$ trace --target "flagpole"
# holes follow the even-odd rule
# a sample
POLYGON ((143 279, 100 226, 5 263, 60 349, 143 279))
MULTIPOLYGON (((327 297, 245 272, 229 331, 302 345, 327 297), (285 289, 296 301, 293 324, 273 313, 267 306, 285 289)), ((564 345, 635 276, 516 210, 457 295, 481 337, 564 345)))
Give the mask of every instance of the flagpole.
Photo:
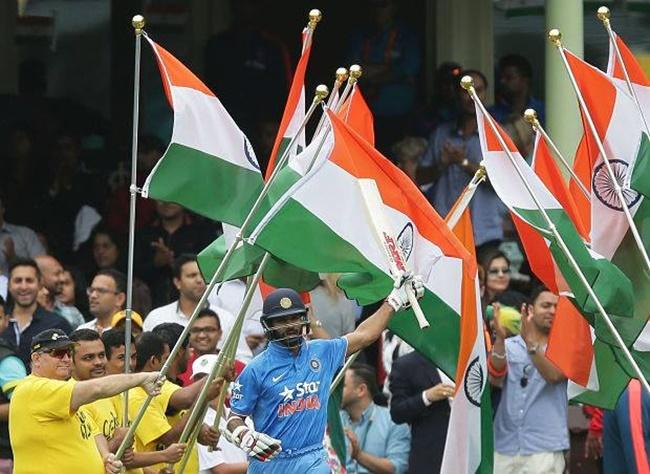
POLYGON ((331 110, 338 112, 345 101, 348 97, 351 92, 354 85, 362 75, 363 71, 361 66, 356 64, 352 64, 349 69, 349 76, 345 87, 336 104, 335 108, 331 110))
POLYGON ((307 41, 305 41, 303 45, 302 52, 306 49, 311 46, 313 37, 313 33, 315 30, 318 24, 322 19, 322 14, 320 10, 316 9, 311 9, 308 14, 309 19, 307 27, 308 29, 308 36, 307 41))
POLYGON ((589 200, 591 199, 590 193, 575 173, 562 154, 540 123, 536 111, 531 108, 525 110, 524 115, 524 119, 530 124, 534 131, 540 133, 555 155, 560 161, 576 183, 585 197, 589 200))
MULTIPOLYGON (((134 72, 133 95, 132 133, 131 166, 131 181, 129 189, 130 195, 128 243, 127 278, 125 316, 125 340, 124 373, 128 374, 130 370, 132 323, 133 275, 135 238, 136 203, 137 195, 137 166, 138 144, 140 76, 141 54, 141 38, 146 21, 142 15, 134 15, 131 22, 134 29, 135 37, 134 72)), ((128 389, 123 394, 123 412, 122 427, 128 427, 128 389)))
MULTIPOLYGON (((270 186, 280 170, 289 158, 289 152, 312 115, 315 109, 325 98, 328 92, 327 85, 318 85, 314 98, 296 134, 285 149, 268 179, 250 210, 234 240, 216 270, 188 321, 176 344, 171 351, 167 360, 161 369, 159 376, 163 377, 167 374, 172 362, 180 349, 182 341, 186 338, 194 321, 207 300, 209 295, 218 281, 222 277, 229 262, 238 246, 242 242, 244 233, 261 206, 269 191, 270 186)), ((153 397, 149 395, 142 404, 138 413, 132 421, 128 431, 116 454, 117 459, 121 458, 125 450, 131 443, 134 433, 153 397)))
POLYGON ((454 228, 467 208, 477 189, 478 185, 486 179, 486 171, 484 165, 481 163, 478 170, 476 171, 469 184, 465 188, 450 210, 445 218, 445 222, 450 229, 454 228))
MULTIPOLYGON (((345 67, 341 67, 336 70, 334 83, 326 104, 328 108, 336 107, 340 100, 336 96, 341 86, 349 77, 348 71, 345 67)), ((314 132, 314 138, 320 131, 324 123, 325 119, 325 113, 323 113, 314 132)))
POLYGON ((461 85, 468 93, 487 120, 493 132, 499 141, 500 145, 508 157, 531 198, 542 215, 548 226, 549 230, 557 241, 563 253, 589 295, 623 353, 637 375, 638 379, 643 385, 646 391, 650 394, 650 385, 643 374, 602 305, 600 301, 562 238, 555 225, 542 205, 537 196, 525 178, 523 173, 500 133, 496 125, 478 96, 474 88, 472 76, 464 76, 461 80, 461 85))
MULTIPOLYGON (((202 423, 202 419, 200 415, 204 410, 210 385, 216 377, 222 377, 227 367, 227 361, 233 357, 231 353, 236 346, 239 339, 246 311, 249 306, 256 288, 267 264, 270 258, 270 253, 266 252, 254 276, 248 286, 239 313, 224 345, 223 350, 219 353, 218 358, 211 370, 200 392, 189 416, 189 418, 181 434, 178 443, 185 443, 190 441, 191 434, 194 432, 197 423, 202 423)), ((188 443, 187 450, 191 449, 191 445, 188 443)))
POLYGON ((361 351, 357 351, 349 356, 346 360, 343 366, 334 379, 331 384, 329 392, 330 394, 337 388, 340 383, 344 378, 345 373, 354 362, 359 355, 361 351))
POLYGON ((609 175, 611 181, 629 225, 638 249, 642 256, 647 270, 650 271, 650 258, 647 253, 635 223, 634 222, 627 203, 623 195, 621 186, 617 179, 596 128, 590 113, 587 108, 574 76, 572 73, 561 42, 561 35, 560 31, 556 29, 551 29, 548 34, 549 40, 557 47, 570 79, 573 86, 585 118, 587 121, 609 175))
POLYGON ((605 6, 601 6, 597 11, 597 17, 603 24, 608 34, 609 38, 621 67, 628 88, 644 124, 647 133, 650 137, 650 129, 646 120, 646 118, 637 95, 636 91, 633 86, 628 73, 627 68, 615 38, 614 33, 611 27, 610 16, 610 12, 609 8, 605 6))

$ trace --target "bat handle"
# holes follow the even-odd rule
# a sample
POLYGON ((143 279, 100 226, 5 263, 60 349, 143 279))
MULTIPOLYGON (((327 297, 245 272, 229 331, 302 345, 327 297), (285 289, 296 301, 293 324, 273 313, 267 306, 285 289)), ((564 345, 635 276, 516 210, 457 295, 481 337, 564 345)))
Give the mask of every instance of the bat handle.
POLYGON ((420 329, 425 329, 430 327, 430 326, 419 304, 419 302, 412 288, 409 285, 406 289, 407 295, 415 316, 419 325, 420 329))

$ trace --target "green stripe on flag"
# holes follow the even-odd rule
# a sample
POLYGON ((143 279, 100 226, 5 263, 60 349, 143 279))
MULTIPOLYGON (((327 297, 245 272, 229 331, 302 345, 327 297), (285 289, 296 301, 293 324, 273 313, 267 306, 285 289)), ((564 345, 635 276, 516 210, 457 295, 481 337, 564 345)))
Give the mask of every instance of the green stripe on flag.
POLYGON ((177 203, 197 213, 216 221, 221 221, 240 226, 264 185, 259 172, 240 167, 225 160, 177 143, 171 143, 167 151, 156 167, 149 185, 148 197, 165 201, 177 203))

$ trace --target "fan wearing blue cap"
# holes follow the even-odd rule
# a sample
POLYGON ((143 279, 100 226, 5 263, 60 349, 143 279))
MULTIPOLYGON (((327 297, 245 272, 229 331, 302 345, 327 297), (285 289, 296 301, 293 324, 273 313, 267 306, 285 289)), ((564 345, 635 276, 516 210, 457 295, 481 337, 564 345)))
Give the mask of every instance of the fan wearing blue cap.
POLYGON ((330 473, 322 441, 325 433, 330 385, 337 371, 343 364, 346 356, 365 348, 379 337, 394 313, 409 306, 406 289, 411 288, 419 299, 424 291, 421 278, 404 273, 378 311, 358 326, 355 331, 336 339, 307 341, 306 337, 310 331, 310 324, 305 304, 294 290, 286 288, 277 289, 265 298, 260 320, 269 342, 267 348, 247 365, 236 381, 232 384, 231 411, 224 434, 228 440, 240 447, 250 456, 249 473, 287 473, 291 472, 330 473), (255 426, 254 430, 245 423, 246 417, 251 417, 255 426))

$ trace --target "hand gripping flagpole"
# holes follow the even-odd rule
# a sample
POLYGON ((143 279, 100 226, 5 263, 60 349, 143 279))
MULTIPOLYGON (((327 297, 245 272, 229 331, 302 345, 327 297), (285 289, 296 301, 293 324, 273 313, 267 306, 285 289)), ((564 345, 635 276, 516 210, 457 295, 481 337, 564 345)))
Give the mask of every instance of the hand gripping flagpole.
POLYGON ((629 351, 621 337, 586 278, 551 219, 527 181, 523 173, 500 133, 496 125, 478 96, 474 88, 471 76, 464 76, 461 80, 461 85, 468 93, 487 120, 501 147, 508 157, 531 198, 542 215, 548 227, 549 232, 553 235, 562 251, 587 292, 594 302, 599 312, 630 365, 631 365, 639 380, 650 395, 650 387, 641 370, 629 351))
MULTIPOLYGON (((400 248, 386 219, 382 208, 383 204, 376 182, 371 179, 358 179, 359 184, 374 235, 384 252, 388 261, 391 274, 397 280, 403 272, 407 271, 406 261, 400 248)), ((420 306, 416 296, 411 286, 406 284, 406 293, 420 328, 424 329, 430 326, 420 306)))
MULTIPOLYGON (((290 151, 308 122, 317 106, 327 97, 328 89, 326 85, 318 85, 314 98, 297 132, 286 147, 271 174, 249 212, 240 229, 216 270, 188 321, 176 344, 173 348, 167 360, 160 371, 161 378, 166 375, 175 357, 180 349, 182 341, 186 338, 194 321, 203 307, 215 285, 223 275, 231 258, 243 239, 244 233, 258 211, 269 191, 270 186, 280 170, 289 159, 290 151)), ((141 406, 139 411, 133 420, 125 437, 116 454, 118 460, 123 455, 125 450, 132 442, 134 433, 153 397, 149 395, 141 406)))
MULTIPOLYGON (((130 371, 132 322, 133 278, 135 235, 136 205, 137 193, 137 165, 139 118, 139 100, 141 53, 141 38, 145 24, 145 18, 140 15, 135 15, 132 19, 132 25, 134 29, 135 37, 133 106, 132 142, 131 159, 131 181, 129 189, 130 197, 128 243, 127 282, 125 316, 125 357, 124 371, 127 375, 130 371)), ((128 390, 123 392, 123 399, 124 407, 122 424, 123 428, 128 426, 128 390)))
POLYGON ((591 199, 590 193, 575 173, 560 151, 540 123, 536 111, 531 108, 524 110, 524 118, 531 126, 535 132, 540 133, 542 137, 550 147, 556 157, 557 157, 576 183, 585 197, 589 200, 591 199))
POLYGON ((453 206, 445 218, 445 222, 450 229, 454 228, 467 208, 477 189, 478 185, 486 179, 486 171, 482 162, 478 169, 453 206))
POLYGON ((644 112, 641 106, 635 89, 633 86, 628 73, 627 68, 617 43, 615 35, 611 27, 610 18, 610 12, 609 8, 605 6, 600 6, 597 11, 597 17, 603 24, 609 36, 610 42, 613 47, 625 79, 628 88, 644 124, 647 133, 650 137, 650 129, 648 126, 644 112))
POLYGON ((623 194, 622 188, 611 166, 611 163, 605 151, 604 146, 600 138, 590 113, 586 105, 566 57, 561 41, 561 32, 557 29, 551 29, 548 34, 549 40, 557 47, 570 79, 577 97, 584 116, 588 124, 606 168, 613 187, 629 225, 631 231, 638 249, 643 259, 647 271, 650 271, 650 259, 629 209, 628 205, 623 194))

